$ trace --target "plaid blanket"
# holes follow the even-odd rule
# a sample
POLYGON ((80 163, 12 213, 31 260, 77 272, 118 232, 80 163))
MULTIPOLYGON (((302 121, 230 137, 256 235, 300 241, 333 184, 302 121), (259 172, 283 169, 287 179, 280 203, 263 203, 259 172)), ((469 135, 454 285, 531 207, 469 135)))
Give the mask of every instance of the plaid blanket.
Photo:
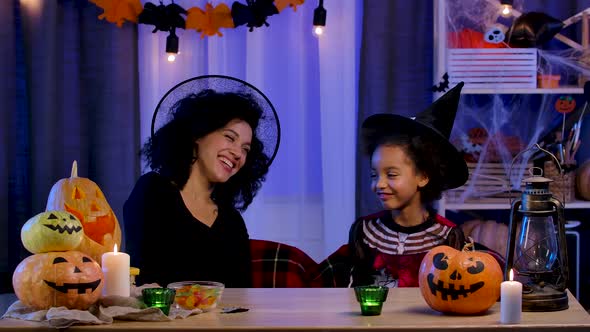
POLYGON ((252 287, 264 288, 303 287, 344 287, 348 286, 349 270, 347 263, 348 257, 347 245, 343 246, 323 261, 318 264, 303 251, 295 247, 281 243, 265 240, 250 240, 252 267, 252 287))
POLYGON ((290 287, 308 287, 311 273, 316 269, 317 263, 305 253, 298 248, 277 242, 264 240, 250 240, 252 268, 252 287, 269 287, 273 288, 290 287))
MULTIPOLYGON (((344 245, 318 264, 303 251, 295 247, 286 244, 265 240, 250 240, 253 287, 260 288, 320 287, 349 287, 351 266, 348 245, 344 245)), ((501 255, 482 245, 476 243, 476 249, 491 254, 498 262, 503 270, 506 262, 501 255)))
POLYGON ((342 245, 341 247, 317 265, 317 267, 311 279, 310 287, 348 287, 350 283, 350 277, 351 265, 349 255, 348 245, 342 245))

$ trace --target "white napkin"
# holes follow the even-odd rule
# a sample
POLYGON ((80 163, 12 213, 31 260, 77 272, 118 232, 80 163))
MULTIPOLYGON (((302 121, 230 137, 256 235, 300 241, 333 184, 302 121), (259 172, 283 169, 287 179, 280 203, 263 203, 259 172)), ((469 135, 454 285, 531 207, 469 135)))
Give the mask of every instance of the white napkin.
POLYGON ((53 307, 47 310, 36 310, 24 305, 19 301, 14 302, 7 310, 1 318, 11 318, 48 323, 50 327, 61 328, 65 328, 75 324, 88 324, 92 325, 111 324, 114 319, 122 320, 145 321, 169 321, 178 318, 185 318, 191 315, 201 313, 201 309, 186 310, 179 308, 171 307, 169 315, 165 315, 159 308, 146 308, 145 304, 139 299, 143 288, 156 287, 160 287, 156 284, 148 284, 140 287, 133 287, 131 291, 131 297, 110 296, 102 298, 87 310, 80 310, 68 309, 64 307, 53 307))

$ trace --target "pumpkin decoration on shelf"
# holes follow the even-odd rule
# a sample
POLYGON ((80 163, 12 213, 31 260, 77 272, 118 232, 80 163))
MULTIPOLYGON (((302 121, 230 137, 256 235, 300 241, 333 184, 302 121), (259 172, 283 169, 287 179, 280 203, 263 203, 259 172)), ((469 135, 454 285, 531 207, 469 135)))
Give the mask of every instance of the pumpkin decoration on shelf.
POLYGON ((12 281, 14 290, 19 300, 24 304, 37 310, 42 310, 62 306, 72 309, 86 310, 99 299, 102 291, 104 278, 102 270, 98 263, 85 254, 77 251, 67 251, 63 252, 51 252, 32 255, 23 260, 17 267, 14 272, 12 281))
POLYGON ((474 242, 479 243, 495 251, 503 257, 505 257, 508 240, 508 225, 492 220, 481 220, 477 219, 464 222, 460 226, 466 238, 472 238, 474 242))
POLYGON ((117 219, 113 211, 107 201, 103 193, 96 183, 87 178, 78 177, 77 168, 77 163, 75 160, 72 166, 71 177, 62 179, 55 183, 51 189, 47 202, 46 210, 59 210, 66 211, 76 216, 80 221, 84 230, 84 237, 80 244, 76 249, 91 256, 95 260, 100 263, 102 254, 106 252, 111 251, 115 244, 120 247, 121 241, 121 230, 117 219))
POLYGON ((419 273, 419 286, 422 296, 430 307, 435 310, 443 313, 467 315, 481 314, 488 310, 498 299, 500 295, 500 286, 503 279, 502 269, 494 257, 487 253, 468 249, 473 247, 473 243, 469 243, 460 251, 445 245, 438 246, 430 250, 424 257, 421 263, 419 273))
POLYGON ((575 99, 570 96, 561 96, 556 100, 555 105, 555 109, 560 113, 564 114, 564 115, 571 112, 575 109, 576 105, 576 103, 575 99))
POLYGON ((84 235, 82 225, 78 219, 70 213, 63 211, 46 211, 38 214, 27 221, 21 228, 21 240, 25 248, 32 253, 41 253, 55 251, 66 251, 76 249, 80 244, 84 235))

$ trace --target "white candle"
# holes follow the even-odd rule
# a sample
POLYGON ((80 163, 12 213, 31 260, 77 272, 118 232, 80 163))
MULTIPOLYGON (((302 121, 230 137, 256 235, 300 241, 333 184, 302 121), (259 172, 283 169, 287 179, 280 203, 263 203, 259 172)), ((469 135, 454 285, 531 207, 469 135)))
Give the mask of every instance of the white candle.
POLYGON ((517 281, 513 281, 513 270, 511 269, 509 273, 509 281, 505 281, 501 283, 501 324, 516 324, 521 321, 522 303, 522 284, 517 281))
POLYGON ((104 276, 104 283, 102 295, 105 296, 115 295, 129 297, 130 295, 130 284, 129 280, 130 270, 130 257, 128 254, 121 252, 117 252, 117 245, 115 244, 113 252, 107 252, 102 255, 102 269, 104 276))

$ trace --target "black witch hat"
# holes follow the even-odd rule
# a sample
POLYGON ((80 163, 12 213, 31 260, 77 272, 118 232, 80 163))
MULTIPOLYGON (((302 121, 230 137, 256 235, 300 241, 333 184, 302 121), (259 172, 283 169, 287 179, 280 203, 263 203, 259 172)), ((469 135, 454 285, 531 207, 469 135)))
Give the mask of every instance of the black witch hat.
MULTIPOLYGON (((276 155, 280 144, 280 126, 279 119, 274 107, 268 98, 259 89, 245 81, 233 77, 221 75, 204 75, 191 78, 177 84, 166 93, 159 102, 153 114, 151 129, 152 138, 156 131, 172 119, 176 104, 187 95, 200 92, 206 89, 210 89, 220 93, 225 93, 229 92, 249 95, 258 105, 262 110, 262 115, 255 133, 262 142, 264 147, 263 151, 270 158, 266 166, 270 166, 276 155)), ((196 112, 201 110, 195 109, 196 112)))
POLYGON ((413 119, 399 115, 393 114, 376 114, 369 117, 363 122, 361 130, 361 135, 363 142, 374 142, 377 138, 396 133, 404 133, 411 137, 416 135, 426 137, 439 145, 440 150, 439 152, 447 164, 446 176, 442 180, 445 185, 446 189, 456 188, 461 186, 468 180, 468 171, 466 163, 462 155, 449 140, 458 107, 460 97, 460 93, 464 83, 460 82, 454 87, 434 102, 426 109, 421 112, 413 119))

